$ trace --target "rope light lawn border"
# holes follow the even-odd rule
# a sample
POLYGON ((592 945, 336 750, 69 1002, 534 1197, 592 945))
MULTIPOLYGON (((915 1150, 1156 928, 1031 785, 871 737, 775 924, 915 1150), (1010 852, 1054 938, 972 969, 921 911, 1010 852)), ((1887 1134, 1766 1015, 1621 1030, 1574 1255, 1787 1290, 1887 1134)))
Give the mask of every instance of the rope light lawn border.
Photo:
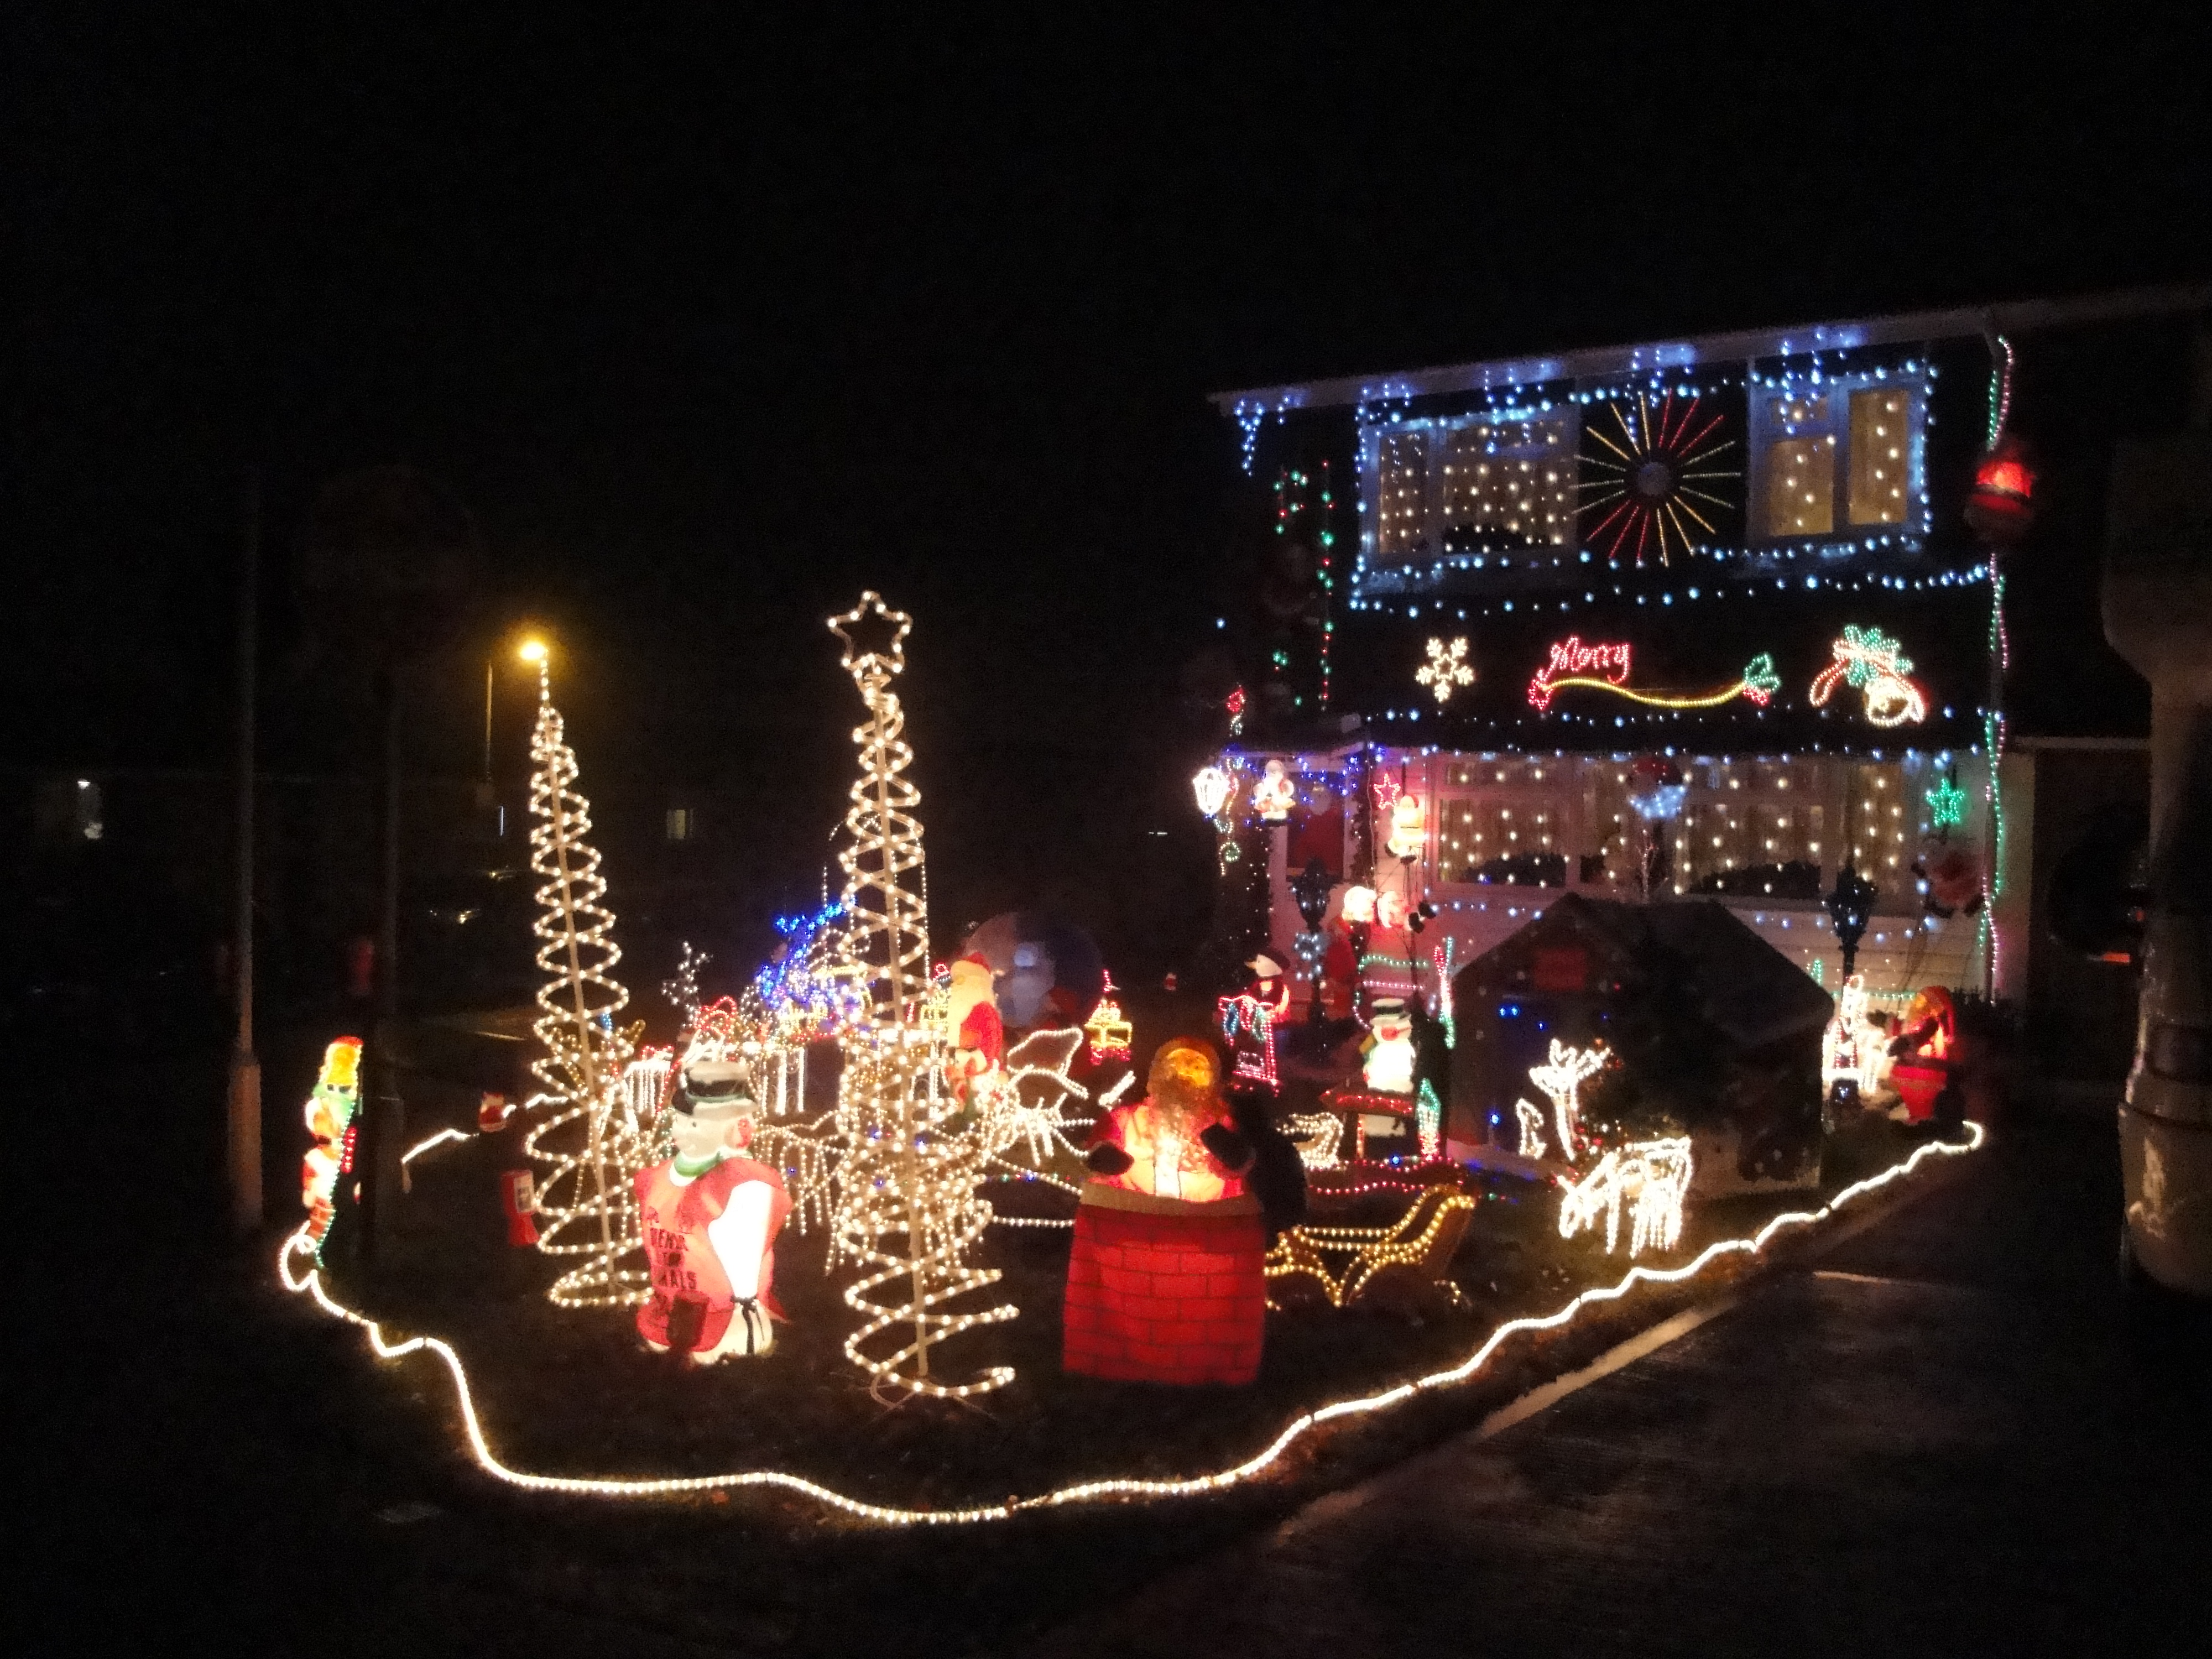
POLYGON ((280 1281, 291 1293, 308 1293, 325 1313, 362 1328, 376 1357, 391 1360, 426 1351, 442 1361, 452 1378, 467 1442, 477 1463, 489 1475, 526 1490, 617 1498, 641 1498, 747 1487, 780 1488, 859 1519, 885 1525, 963 1525, 1006 1521, 1025 1512, 1109 1498, 1166 1498, 1218 1492, 1261 1475, 1308 1432, 1330 1421, 1383 1411, 1421 1393, 1467 1381, 1481 1371, 1505 1340, 1520 1333, 1554 1330, 1569 1325, 1588 1307, 1620 1299, 1640 1283, 1675 1284, 1689 1280, 1723 1256, 1759 1254, 1778 1233, 1823 1221, 1855 1200, 1911 1173, 1927 1159, 1977 1152, 1987 1139, 1983 1126, 1969 1121, 1965 1142, 1929 1142, 1889 1169, 1844 1188, 1817 1211, 1779 1213, 1750 1237, 1716 1242, 1686 1265, 1672 1268, 1632 1267, 1613 1285, 1584 1291, 1550 1316, 1516 1317, 1497 1327, 1477 1349, 1456 1364, 1374 1394, 1335 1401, 1297 1416, 1261 1452, 1211 1474, 1167 1480, 1103 1479, 1080 1482, 1036 1495, 965 1509, 897 1508, 861 1502, 800 1476, 774 1469, 658 1479, 544 1475, 513 1468, 500 1461, 487 1442, 464 1364, 452 1345, 434 1335, 387 1340, 381 1325, 331 1297, 314 1267, 295 1277, 293 1257, 313 1253, 304 1227, 287 1237, 276 1256, 280 1281))

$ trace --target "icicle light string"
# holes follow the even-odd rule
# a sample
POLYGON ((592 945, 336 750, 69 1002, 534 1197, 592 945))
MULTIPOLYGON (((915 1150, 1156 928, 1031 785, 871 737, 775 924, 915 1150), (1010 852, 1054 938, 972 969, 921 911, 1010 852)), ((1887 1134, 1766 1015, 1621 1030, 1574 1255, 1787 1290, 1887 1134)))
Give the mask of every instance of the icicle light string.
POLYGON ((309 1294, 327 1314, 362 1328, 376 1357, 392 1359, 426 1350, 443 1362, 453 1382, 465 1437, 479 1467, 494 1478, 524 1489, 606 1498, 654 1498, 756 1486, 783 1489, 857 1518, 887 1525, 957 1525, 1006 1521, 1021 1513, 1109 1498, 1165 1498, 1222 1491, 1262 1474, 1304 1435, 1330 1421, 1384 1411, 1421 1393, 1461 1383, 1480 1373, 1504 1343, 1518 1334, 1562 1329, 1591 1306, 1621 1299, 1639 1284, 1679 1284, 1694 1278, 1715 1261, 1733 1255, 1758 1255, 1782 1231, 1820 1223, 1860 1197, 1910 1174, 1931 1158, 1969 1153, 1984 1145, 1986 1131, 1969 1121, 1964 1143, 1929 1142, 1889 1169, 1843 1188, 1817 1211, 1778 1214, 1751 1237, 1717 1242, 1678 1268, 1631 1267, 1616 1284, 1584 1291, 1550 1315, 1507 1320, 1459 1364, 1376 1393, 1338 1401, 1297 1416, 1255 1455, 1210 1474, 1170 1480, 1107 1479, 1085 1481, 997 1504, 957 1509, 903 1508, 864 1503, 798 1475, 772 1469, 659 1479, 545 1475, 513 1468, 498 1460, 485 1436, 463 1362, 450 1344, 433 1335, 390 1340, 380 1325, 331 1298, 313 1262, 313 1247, 304 1226, 287 1237, 278 1254, 277 1270, 287 1291, 309 1294), (307 1270, 295 1277, 293 1260, 303 1255, 307 1270))

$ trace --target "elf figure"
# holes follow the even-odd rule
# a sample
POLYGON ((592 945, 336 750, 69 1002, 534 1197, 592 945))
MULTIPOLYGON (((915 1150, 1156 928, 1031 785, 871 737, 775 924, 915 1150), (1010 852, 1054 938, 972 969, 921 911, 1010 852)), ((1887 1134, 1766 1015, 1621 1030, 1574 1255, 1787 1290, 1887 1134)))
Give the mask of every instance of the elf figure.
POLYGON ((1377 1093, 1411 1095, 1414 1092, 1417 1055, 1413 1042, 1413 1023, 1403 1000, 1398 998, 1377 998, 1371 1006, 1370 1035, 1362 1042, 1363 1076, 1367 1088, 1377 1093))
POLYGON ((304 1158, 301 1169, 302 1205, 308 1212, 308 1237, 319 1243, 328 1231, 333 1217, 336 1185, 344 1164, 344 1139, 357 1114, 359 1101, 358 1070, 362 1040, 346 1036, 328 1044, 316 1085, 303 1109, 304 1120, 314 1143, 304 1158))
POLYGON ((994 971, 986 957, 973 952, 950 965, 951 990, 946 1020, 954 1050, 945 1061, 946 1081, 963 1102, 975 1099, 1003 1069, 1005 1025, 994 998, 994 971))
POLYGON ((651 1299, 638 1310, 637 1326, 647 1344, 658 1352, 679 1351, 698 1364, 712 1364, 728 1355, 763 1356, 775 1345, 771 1321, 786 1319, 773 1294, 773 1243, 793 1206, 780 1171, 743 1155, 754 1133, 757 1111, 742 1065, 706 1060, 688 1067, 671 1103, 674 1158, 641 1170, 636 1178, 641 1228, 653 1285, 651 1299))

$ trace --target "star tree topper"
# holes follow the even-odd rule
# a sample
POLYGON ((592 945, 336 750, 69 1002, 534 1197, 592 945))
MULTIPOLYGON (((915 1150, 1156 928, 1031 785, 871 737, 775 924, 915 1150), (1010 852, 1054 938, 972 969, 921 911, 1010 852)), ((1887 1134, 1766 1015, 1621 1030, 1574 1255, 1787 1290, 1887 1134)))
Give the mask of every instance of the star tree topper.
POLYGON ((889 608, 877 592, 866 590, 853 610, 829 618, 827 625, 844 646, 839 665, 856 676, 879 685, 903 671, 903 641, 913 629, 911 615, 889 608))

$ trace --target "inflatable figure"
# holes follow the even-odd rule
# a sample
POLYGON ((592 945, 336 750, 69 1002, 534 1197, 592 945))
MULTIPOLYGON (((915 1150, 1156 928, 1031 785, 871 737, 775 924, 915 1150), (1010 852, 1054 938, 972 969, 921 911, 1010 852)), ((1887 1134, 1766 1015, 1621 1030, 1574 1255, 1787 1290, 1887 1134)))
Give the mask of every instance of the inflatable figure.
POLYGON ((315 1143, 304 1158, 301 1170, 302 1205, 308 1211, 307 1236, 319 1243, 331 1227, 337 1180, 346 1162, 344 1140, 358 1113, 361 1039, 346 1036, 332 1042, 326 1048, 318 1081, 303 1109, 305 1123, 315 1143))
POLYGON ((757 1111, 742 1065, 705 1060, 688 1066, 671 1104, 674 1158, 640 1170, 636 1177, 641 1224, 651 1274, 652 1296, 638 1311, 637 1328, 649 1347, 686 1353, 695 1363, 711 1364, 730 1355, 763 1356, 774 1346, 773 1321, 785 1318, 773 1295, 774 1242, 792 1207, 781 1172, 744 1155, 755 1130, 757 1111))
POLYGON ((1234 1126, 1221 1092, 1221 1062, 1212 1044, 1181 1037, 1163 1045, 1150 1067, 1146 1097, 1117 1108, 1100 1124, 1086 1161, 1093 1174, 1081 1192, 1065 1302, 1063 1364, 1068 1371, 1107 1378, 1184 1384, 1247 1384, 1256 1376, 1265 1330, 1264 1226, 1261 1200, 1247 1186, 1256 1160, 1253 1140, 1234 1126))

